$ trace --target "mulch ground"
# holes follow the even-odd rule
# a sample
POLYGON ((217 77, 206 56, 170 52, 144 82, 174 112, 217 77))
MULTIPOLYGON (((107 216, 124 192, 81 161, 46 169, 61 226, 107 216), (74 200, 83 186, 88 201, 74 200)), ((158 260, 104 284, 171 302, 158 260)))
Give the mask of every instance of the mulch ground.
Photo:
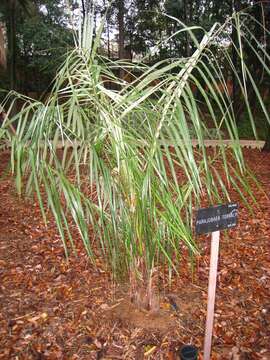
MULTIPOLYGON (((161 310, 154 314, 135 309, 124 294, 124 286, 116 289, 100 258, 95 267, 89 262, 82 248, 78 248, 78 256, 73 256, 67 261, 54 222, 49 220, 48 227, 44 225, 38 205, 35 201, 17 199, 12 178, 6 177, 0 180, 0 359, 139 359, 177 359, 176 353, 183 343, 194 343, 202 353, 206 312, 207 286, 209 267, 210 237, 199 238, 201 253, 196 262, 193 277, 191 277, 189 260, 184 260, 179 277, 174 278, 171 287, 161 291, 161 310)), ((270 201, 267 196, 270 192, 270 155, 254 150, 247 150, 244 155, 260 181, 266 194, 256 191, 257 200, 260 207, 252 216, 240 202, 239 225, 234 230, 222 233, 216 301, 212 359, 270 359, 270 201)), ((8 154, 0 154, 0 175, 8 162, 8 154)))

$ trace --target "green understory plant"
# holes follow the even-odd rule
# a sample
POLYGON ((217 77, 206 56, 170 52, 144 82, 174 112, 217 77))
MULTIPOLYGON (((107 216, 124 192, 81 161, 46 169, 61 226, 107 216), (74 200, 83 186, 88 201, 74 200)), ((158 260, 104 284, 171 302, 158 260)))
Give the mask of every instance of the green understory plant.
MULTIPOLYGON (((93 17, 91 13, 86 19, 78 37, 75 49, 69 53, 58 73, 50 96, 44 103, 16 94, 25 104, 18 114, 10 118, 10 106, 1 130, 0 139, 9 141, 11 145, 11 165, 19 195, 36 193, 45 221, 47 205, 54 216, 67 255, 77 248, 69 225, 73 221, 90 260, 94 263, 96 256, 102 256, 114 279, 125 281, 129 278, 132 299, 140 306, 150 309, 158 307, 153 284, 158 273, 164 269, 169 274, 169 278, 178 273, 183 246, 187 247, 190 254, 196 254, 198 249, 192 234, 194 211, 205 198, 209 204, 219 202, 225 198, 230 201, 229 187, 235 188, 245 198, 250 189, 246 182, 247 172, 240 146, 233 105, 228 92, 220 90, 218 83, 223 82, 226 90, 223 69, 216 60, 214 49, 218 40, 232 23, 238 24, 239 44, 245 36, 240 25, 245 22, 245 14, 236 14, 223 25, 215 24, 209 32, 195 28, 181 28, 182 33, 188 32, 196 50, 190 58, 169 59, 149 67, 145 62, 136 64, 123 61, 111 61, 98 54, 102 25, 94 38, 93 17), (204 114, 201 110, 202 102, 212 122, 216 139, 222 140, 226 132, 233 143, 229 156, 224 146, 220 145, 214 158, 209 159, 203 141, 209 137, 209 131, 204 122, 204 114), (126 72, 141 74, 131 84, 116 76, 116 70, 121 68, 126 72), (10 133, 8 126, 17 122, 16 135, 10 133), (118 90, 110 90, 106 85, 109 81, 117 84, 118 90), (194 30, 204 32, 199 43, 194 30), (200 95, 199 102, 191 86, 195 86, 200 95), (198 147, 194 148, 191 143, 194 138, 198 140, 198 147)), ((256 90, 256 84, 244 61, 243 50, 240 45, 237 49, 242 66, 242 73, 237 75, 250 121, 255 123, 245 88, 248 77, 256 90)), ((221 45, 224 56, 233 71, 229 49, 221 45)), ((267 122, 269 117, 259 93, 255 92, 267 122)), ((269 54, 258 54, 267 72, 269 54)), ((6 109, 10 97, 15 94, 10 94, 2 105, 6 109)))

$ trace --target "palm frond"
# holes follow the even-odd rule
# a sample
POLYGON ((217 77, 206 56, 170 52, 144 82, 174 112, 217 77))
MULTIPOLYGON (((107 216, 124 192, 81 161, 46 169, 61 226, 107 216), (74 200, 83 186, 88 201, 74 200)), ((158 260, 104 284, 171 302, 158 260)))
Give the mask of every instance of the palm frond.
MULTIPOLYGON (((209 203, 219 202, 223 199, 230 199, 229 187, 233 187, 246 200, 246 194, 253 197, 244 175, 247 171, 240 146, 234 111, 220 64, 216 60, 212 46, 225 28, 216 23, 200 42, 193 40, 198 47, 190 58, 161 62, 152 66, 107 60, 98 54, 101 29, 94 40, 93 31, 93 18, 88 16, 82 28, 76 48, 68 55, 57 76, 51 95, 45 104, 27 99, 25 107, 12 119, 5 118, 0 137, 8 137, 12 144, 11 163, 19 193, 23 192, 24 178, 28 178, 27 191, 36 193, 45 218, 45 201, 53 213, 67 254, 76 248, 70 229, 71 218, 92 262, 101 251, 115 277, 132 271, 140 276, 142 269, 137 269, 138 263, 149 275, 159 264, 166 264, 170 272, 177 271, 183 243, 193 254, 199 251, 192 235, 193 211, 206 197, 209 203), (210 116, 218 140, 223 140, 225 131, 234 144, 229 155, 222 143, 213 158, 209 159, 205 146, 208 130, 204 122, 205 112, 210 116), (129 85, 115 76, 115 69, 122 67, 133 74, 139 68, 144 71, 129 85), (6 131, 9 124, 18 121, 17 133, 13 136, 6 131), (106 87, 106 80, 122 85, 119 91, 111 90, 106 87), (200 95, 200 103, 189 85, 195 84, 200 95), (194 135, 198 143, 198 150, 191 145, 194 135), (225 92, 221 91, 219 84, 220 78, 224 85, 225 92), (59 142, 63 148, 59 155, 59 142)), ((242 62, 242 75, 236 73, 251 122, 254 120, 247 95, 245 80, 249 78, 265 115, 269 122, 269 115, 243 56, 243 47, 237 52, 242 62)), ((269 56, 264 50, 263 55, 254 49, 267 73, 270 69, 265 59, 269 56)), ((231 70, 235 71, 229 52, 224 48, 224 58, 231 70)), ((241 17, 238 17, 239 44, 243 36, 241 17)))

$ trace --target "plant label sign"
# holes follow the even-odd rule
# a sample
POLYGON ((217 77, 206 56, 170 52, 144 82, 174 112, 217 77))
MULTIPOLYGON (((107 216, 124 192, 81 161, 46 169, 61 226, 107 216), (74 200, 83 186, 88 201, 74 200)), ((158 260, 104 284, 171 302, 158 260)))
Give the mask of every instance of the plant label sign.
POLYGON ((228 203, 230 204, 214 206, 208 208, 198 209, 197 214, 195 225, 195 230, 197 234, 209 233, 217 231, 231 228, 237 225, 238 211, 238 204, 232 203, 228 203))
POLYGON ((207 310, 206 327, 204 345, 204 360, 210 360, 211 352, 212 335, 213 331, 215 298, 219 250, 220 230, 228 229, 237 225, 238 209, 238 205, 234 203, 229 203, 229 204, 214 206, 208 208, 198 209, 195 225, 195 230, 197 234, 212 233, 211 242, 211 247, 210 266, 208 286, 208 293, 207 310))

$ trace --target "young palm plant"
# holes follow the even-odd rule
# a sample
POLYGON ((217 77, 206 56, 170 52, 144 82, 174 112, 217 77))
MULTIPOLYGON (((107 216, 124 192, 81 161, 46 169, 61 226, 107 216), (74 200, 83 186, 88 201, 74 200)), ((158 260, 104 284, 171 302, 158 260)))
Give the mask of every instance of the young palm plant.
MULTIPOLYGON (((210 203, 219 202, 224 197, 230 200, 228 188, 233 187, 246 199, 240 188, 250 193, 246 180, 247 172, 239 143, 233 108, 228 94, 222 68, 217 62, 213 48, 217 41, 230 25, 230 20, 223 26, 215 24, 209 32, 204 32, 202 39, 199 43, 193 32, 196 28, 186 28, 196 49, 191 57, 164 61, 150 66, 106 59, 98 53, 102 24, 95 38, 91 13, 86 19, 77 39, 75 49, 68 55, 57 75, 51 94, 44 104, 17 94, 26 104, 16 116, 9 118, 9 109, 0 133, 0 137, 9 141, 11 145, 11 164, 19 194, 35 192, 46 222, 46 205, 51 209, 60 233, 67 257, 72 248, 76 252, 76 243, 70 228, 71 218, 75 224, 89 258, 95 263, 96 256, 102 256, 116 280, 130 279, 131 296, 138 305, 151 310, 157 306, 153 285, 155 275, 165 267, 170 275, 178 272, 183 243, 189 250, 190 254, 195 254, 198 250, 192 234, 193 211, 204 197, 210 203), (213 158, 208 157, 204 143, 209 134, 203 118, 206 112, 210 115, 220 146, 213 158), (126 83, 115 75, 121 67, 125 72, 142 73, 131 83, 126 83), (233 145, 229 154, 221 142, 225 130, 233 145), (110 90, 106 85, 109 81, 118 85, 118 91, 110 90), (16 134, 11 134, 8 129, 13 122, 17 124, 16 134), (194 84, 200 94, 200 103, 191 89, 194 84), (192 136, 196 137, 198 147, 194 149, 192 136), (224 82, 224 91, 220 91, 219 80, 224 82), (200 111, 204 102, 204 112, 200 111)), ((245 91, 246 78, 251 75, 243 61, 242 47, 237 51, 242 63, 242 75, 237 74, 245 102, 252 121, 253 117, 245 91)), ((268 71, 266 60, 269 55, 259 53, 259 57, 268 71)), ((255 92, 268 120, 268 114, 259 93, 255 92)), ((231 66, 229 51, 224 48, 225 57, 231 66)), ((239 20, 239 44, 243 36, 239 20)), ((5 107, 9 100, 8 96, 1 106, 5 107)))

